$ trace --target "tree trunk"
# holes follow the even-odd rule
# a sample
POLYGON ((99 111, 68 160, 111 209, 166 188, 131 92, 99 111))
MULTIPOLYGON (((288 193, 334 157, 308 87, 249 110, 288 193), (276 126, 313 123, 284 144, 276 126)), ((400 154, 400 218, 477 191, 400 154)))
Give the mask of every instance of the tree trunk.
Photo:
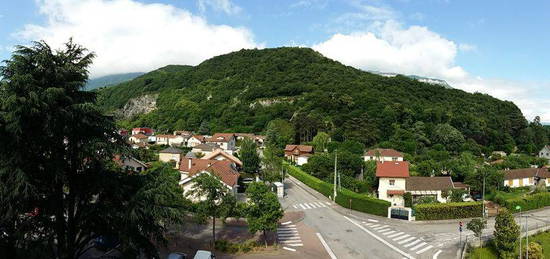
POLYGON ((266 230, 263 230, 264 242, 266 249, 268 245, 267 243, 267 239, 266 230))
POLYGON ((213 242, 212 245, 214 249, 215 247, 216 236, 215 231, 215 216, 213 216, 212 219, 213 224, 212 231, 212 236, 213 234, 212 238, 213 242))

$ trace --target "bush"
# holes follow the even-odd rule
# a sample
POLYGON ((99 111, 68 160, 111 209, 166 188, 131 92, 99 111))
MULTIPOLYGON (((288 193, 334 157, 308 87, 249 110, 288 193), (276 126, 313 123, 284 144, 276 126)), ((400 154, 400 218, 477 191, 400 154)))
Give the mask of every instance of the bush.
POLYGON ((524 197, 508 199, 503 202, 504 206, 511 211, 515 211, 516 206, 521 206, 522 211, 526 211, 536 209, 542 208, 550 205, 550 193, 546 192, 541 192, 543 193, 538 193, 530 195, 524 197))
MULTIPOLYGON (((359 194, 344 188, 337 193, 336 203, 346 208, 350 208, 350 199, 351 201, 351 209, 371 214, 382 216, 387 216, 388 210, 390 203, 386 201, 370 197, 363 194, 359 194)), ((308 174, 293 166, 287 166, 289 174, 303 183, 328 197, 333 195, 333 184, 330 184, 308 174)))
POLYGON ((240 252, 245 253, 249 252, 260 245, 258 242, 251 240, 246 241, 241 243, 235 243, 225 240, 217 240, 216 239, 215 244, 216 249, 224 253, 234 254, 240 252))
POLYGON ((411 208, 413 206, 412 195, 410 192, 406 192, 403 196, 405 205, 405 207, 407 207, 411 208))
POLYGON ((423 204, 419 204, 415 206, 416 216, 416 220, 433 220, 454 219, 465 218, 482 217, 482 202, 461 202, 459 203, 445 203, 423 204))

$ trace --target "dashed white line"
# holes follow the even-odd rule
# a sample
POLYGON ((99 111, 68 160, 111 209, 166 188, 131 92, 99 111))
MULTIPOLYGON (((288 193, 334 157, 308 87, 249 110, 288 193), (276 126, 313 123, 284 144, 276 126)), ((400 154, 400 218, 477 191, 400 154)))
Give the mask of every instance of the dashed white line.
POLYGON ((306 208, 307 209, 311 209, 311 207, 306 203, 304 203, 304 205, 306 208))
POLYGON ((383 233, 387 232, 391 230, 391 228, 386 228, 378 230, 379 233, 383 233))
POLYGON ((280 224, 282 225, 287 225, 292 223, 292 221, 288 221, 286 222, 280 224))
POLYGON ((393 241, 396 241, 406 238, 411 236, 408 234, 404 235, 403 235, 393 239, 393 241))
POLYGON ((300 243, 303 241, 299 240, 282 240, 278 242, 282 243, 300 243))
POLYGON ((368 219, 366 220, 368 221, 377 223, 375 222, 378 222, 378 220, 368 219))
POLYGON ((364 225, 369 226, 370 226, 374 224, 375 223, 367 223, 364 225))
POLYGON ((297 247, 301 247, 304 245, 302 243, 298 243, 296 244, 287 244, 290 246, 297 247))
POLYGON ((382 225, 384 226, 380 226, 372 229, 378 230, 383 228, 387 228, 389 226, 386 225, 382 225))
POLYGON ((439 255, 442 251, 443 250, 439 250, 433 255, 433 259, 437 259, 439 255))
POLYGON ((386 235, 386 236, 396 232, 397 231, 390 231, 382 234, 385 235, 386 235))
POLYGON ((379 224, 376 224, 374 225, 369 226, 373 228, 380 226, 379 224))
POLYGON ((408 244, 404 245, 404 247, 409 247, 418 243, 421 242, 421 239, 418 239, 408 244))
POLYGON ((362 226, 349 218, 345 216, 343 217, 361 229, 381 242, 395 251, 404 256, 411 259, 414 259, 414 257, 413 257, 407 253, 406 253, 390 243, 389 242, 374 234, 367 229, 362 226))
POLYGON ((306 209, 304 205, 303 204, 299 204, 299 205, 302 209, 306 209))
POLYGON ((410 250, 413 251, 427 244, 426 242, 423 242, 411 248, 410 250))
POLYGON ((324 239, 320 233, 316 233, 317 236, 321 242, 327 252, 331 258, 332 259, 337 259, 333 252, 324 239))
POLYGON ((400 232, 387 236, 390 238, 391 238, 404 234, 404 232, 400 232))
POLYGON ((287 237, 278 237, 279 240, 289 240, 300 239, 300 237, 298 236, 289 236, 287 237))
POLYGON ((399 244, 403 244, 411 241, 415 239, 417 237, 412 237, 408 238, 397 243, 399 244))
POLYGON ((295 252, 297 250, 292 248, 287 247, 283 247, 283 249, 295 252))
POLYGON ((434 247, 431 245, 428 246, 416 252, 416 254, 421 254, 434 247))

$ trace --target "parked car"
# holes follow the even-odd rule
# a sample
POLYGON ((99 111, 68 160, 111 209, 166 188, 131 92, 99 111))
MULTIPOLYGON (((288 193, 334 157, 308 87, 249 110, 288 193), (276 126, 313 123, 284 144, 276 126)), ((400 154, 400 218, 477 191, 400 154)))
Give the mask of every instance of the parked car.
POLYGON ((178 252, 172 252, 174 253, 170 253, 167 257, 167 259, 187 259, 187 254, 178 252))
POLYGON ((215 256, 212 252, 204 250, 198 250, 195 255, 194 258, 195 259, 214 259, 215 257, 215 256))

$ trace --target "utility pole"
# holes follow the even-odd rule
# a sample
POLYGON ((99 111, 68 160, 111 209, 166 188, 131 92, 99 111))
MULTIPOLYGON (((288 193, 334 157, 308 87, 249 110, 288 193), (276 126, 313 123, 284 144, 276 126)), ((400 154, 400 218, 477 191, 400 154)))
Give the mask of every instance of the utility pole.
POLYGON ((334 171, 334 175, 333 198, 334 202, 336 201, 337 191, 337 150, 335 150, 335 158, 334 171))
MULTIPOLYGON (((520 236, 519 245, 519 256, 520 254, 519 258, 522 259, 522 238, 520 233, 519 238, 520 236)), ((521 219, 522 215, 521 208, 520 206, 516 206, 516 210, 517 208, 520 212, 520 222, 521 224, 521 219)))
POLYGON ((482 207, 483 211, 482 212, 483 218, 484 220, 486 215, 485 210, 485 186, 486 176, 486 172, 484 172, 483 175, 483 185, 482 202, 482 207))
POLYGON ((530 258, 529 257, 529 249, 528 232, 528 215, 525 215, 525 225, 526 231, 525 229, 526 241, 526 259, 530 258))

